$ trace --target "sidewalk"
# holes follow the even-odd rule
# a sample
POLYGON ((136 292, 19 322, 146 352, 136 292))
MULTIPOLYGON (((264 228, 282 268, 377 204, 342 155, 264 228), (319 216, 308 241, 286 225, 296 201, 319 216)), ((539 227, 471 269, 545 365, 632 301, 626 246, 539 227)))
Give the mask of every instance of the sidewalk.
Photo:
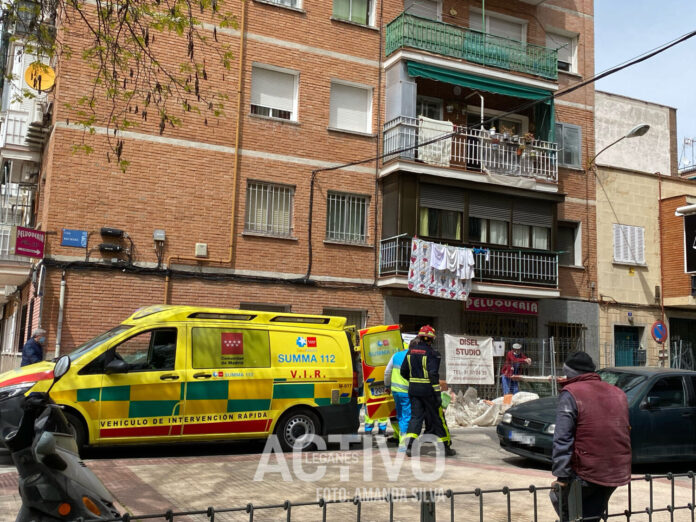
MULTIPOLYGON (((212 506, 218 509, 244 506, 251 502, 255 505, 282 504, 286 499, 295 502, 313 502, 320 498, 348 499, 354 496, 380 496, 386 493, 411 495, 422 490, 447 491, 471 491, 476 488, 499 490, 503 487, 526 488, 533 484, 539 487, 549 486, 552 478, 548 471, 489 464, 465 459, 467 452, 476 451, 476 445, 455 442, 457 457, 446 459, 442 477, 434 481, 423 480, 437 465, 432 446, 424 446, 425 456, 420 461, 399 456, 395 447, 389 447, 389 459, 405 458, 397 480, 388 481, 390 462, 385 463, 377 448, 306 453, 294 462, 291 455, 285 455, 289 481, 283 480, 283 472, 275 456, 271 457, 265 475, 257 470, 262 454, 223 455, 86 461, 89 466, 103 481, 120 503, 134 515, 200 510, 212 506), (309 481, 301 480, 305 473, 321 475, 321 466, 326 466, 325 474, 309 481)), ((13 521, 20 504, 16 471, 0 473, 0 519, 13 521)), ((507 496, 499 492, 484 494, 484 521, 507 520, 507 496)), ((528 491, 511 493, 511 521, 533 520, 533 495, 528 491)), ((454 498, 455 520, 479 520, 480 497, 468 495, 454 498)), ((389 519, 389 505, 384 502, 371 502, 360 505, 362 520, 381 521, 389 519)), ((357 506, 350 503, 327 506, 327 520, 356 520, 357 506)), ((411 501, 397 502, 394 507, 394 520, 419 521, 419 505, 411 501)), ((634 509, 643 509, 649 502, 649 484, 643 480, 633 484, 634 509)), ((321 508, 314 506, 292 507, 293 520, 312 521, 321 519, 321 508)), ((548 491, 540 491, 537 503, 539 521, 552 521, 556 518, 548 500, 548 491)), ((653 483, 657 508, 670 504, 670 484, 665 480, 653 483)), ((690 483, 685 479, 678 482, 675 488, 675 504, 684 505, 691 501, 690 483)), ((627 507, 627 489, 622 487, 613 496, 609 512, 622 512, 627 507)), ((253 520, 285 520, 286 512, 282 509, 255 511, 253 520)), ((215 521, 249 520, 249 515, 244 513, 216 513, 215 521)), ((437 505, 438 521, 450 520, 449 499, 443 499, 437 505)), ((691 520, 688 511, 676 512, 674 520, 691 520)), ((653 521, 670 520, 668 512, 653 515, 653 521)), ((174 520, 205 521, 208 517, 199 515, 174 520)), ((647 515, 634 515, 631 520, 648 520, 647 515)))

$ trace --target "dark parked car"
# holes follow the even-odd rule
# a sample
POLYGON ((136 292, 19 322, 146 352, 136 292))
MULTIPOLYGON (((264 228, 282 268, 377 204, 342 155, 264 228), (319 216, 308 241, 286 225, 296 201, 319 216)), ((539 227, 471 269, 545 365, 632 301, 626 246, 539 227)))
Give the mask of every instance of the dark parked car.
MULTIPOLYGON (((696 371, 691 371, 663 368, 635 367, 604 368, 598 372, 602 379, 621 388, 627 395, 631 428, 633 463, 639 463, 696 460, 696 371)), ((497 429, 501 447, 508 451, 524 457, 545 462, 551 462, 551 452, 558 398, 550 397, 527 402, 510 408, 505 414, 497 429)))

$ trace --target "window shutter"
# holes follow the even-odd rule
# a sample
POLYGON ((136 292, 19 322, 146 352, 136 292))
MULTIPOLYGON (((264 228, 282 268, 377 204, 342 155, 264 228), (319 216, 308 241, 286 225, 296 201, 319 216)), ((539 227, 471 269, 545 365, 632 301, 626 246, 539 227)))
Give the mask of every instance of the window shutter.
POLYGON ((494 17, 489 17, 489 33, 498 36, 521 42, 524 40, 523 33, 524 26, 522 24, 494 17))
POLYGON ((621 225, 615 224, 613 225, 614 245, 614 261, 624 261, 623 248, 624 241, 622 232, 621 225))
POLYGON ((251 104, 286 111, 293 113, 295 92, 295 75, 258 67, 253 67, 252 74, 252 83, 251 104))
POLYGON ((368 22, 368 8, 369 4, 368 0, 351 0, 352 4, 351 13, 351 21, 361 24, 366 25, 368 22))
POLYGON ((333 16, 340 19, 344 20, 348 20, 350 15, 350 0, 333 0, 333 16))
POLYGON ((332 83, 331 87, 330 104, 330 127, 360 132, 370 132, 370 122, 368 121, 370 92, 368 89, 349 86, 338 83, 332 83))
POLYGON ((420 184, 420 206, 423 207, 462 212, 464 211, 466 198, 465 199, 466 192, 462 189, 454 187, 448 187, 432 184, 420 184))
POLYGON ((404 11, 408 13, 408 14, 432 20, 438 20, 438 0, 406 0, 404 3, 404 11))
POLYGON ((542 227, 551 228, 553 223, 552 204, 543 201, 523 200, 515 201, 513 212, 513 223, 542 227))
POLYGON ((469 216, 474 217, 505 221, 509 222, 511 218, 511 206, 509 200, 504 199, 483 193, 471 193, 469 203, 469 216))
POLYGON ((558 61, 570 63, 572 62, 573 52, 573 39, 567 36, 555 34, 547 34, 546 39, 546 46, 552 49, 556 49, 558 53, 558 61))

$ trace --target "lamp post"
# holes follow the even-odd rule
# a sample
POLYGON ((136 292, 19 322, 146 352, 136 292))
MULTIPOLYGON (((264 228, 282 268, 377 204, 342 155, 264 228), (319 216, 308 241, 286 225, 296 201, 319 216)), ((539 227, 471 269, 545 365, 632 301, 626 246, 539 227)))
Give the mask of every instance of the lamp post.
POLYGON ((624 139, 643 136, 650 129, 650 125, 644 123, 636 126, 627 133, 613 142, 606 146, 595 155, 588 163, 588 169, 592 167, 596 159, 600 154, 618 143, 624 139))

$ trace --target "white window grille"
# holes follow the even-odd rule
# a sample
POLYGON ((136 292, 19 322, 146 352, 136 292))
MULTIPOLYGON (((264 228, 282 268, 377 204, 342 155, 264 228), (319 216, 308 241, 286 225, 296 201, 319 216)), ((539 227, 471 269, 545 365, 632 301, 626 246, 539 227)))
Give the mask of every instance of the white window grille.
POLYGON ((0 227, 0 256, 6 256, 10 254, 10 239, 12 227, 10 226, 4 225, 0 227))
POLYGON ((375 0, 333 0, 333 17, 340 20, 348 21, 364 25, 374 26, 374 14, 375 0))
POLYGON ((258 115, 294 121, 297 117, 297 73, 254 65, 252 71, 251 113, 258 115))
POLYGON ((367 218, 369 202, 369 198, 365 196, 329 192, 327 199, 327 227, 326 236, 328 240, 355 243, 365 243, 367 240, 367 218))
POLYGON ((245 231, 284 237, 290 237, 292 229, 292 210, 294 195, 294 187, 260 182, 249 182, 247 188, 247 203, 245 225, 245 231))
POLYGON ((569 36, 552 33, 547 33, 546 38, 546 46, 552 49, 556 49, 558 53, 557 61, 558 63, 558 70, 570 72, 577 72, 576 57, 577 41, 577 37, 573 37, 569 36))
POLYGON ((577 168, 581 168, 581 140, 582 134, 580 126, 571 124, 556 122, 556 141, 558 145, 558 161, 559 165, 568 167, 577 168))
POLYGON ((618 262, 636 264, 645 264, 644 243, 644 228, 636 226, 617 224, 613 224, 614 248, 614 261, 618 262))
POLYGON ((360 87, 337 82, 331 82, 330 109, 330 128, 366 133, 371 133, 371 111, 372 93, 370 88, 360 87))

